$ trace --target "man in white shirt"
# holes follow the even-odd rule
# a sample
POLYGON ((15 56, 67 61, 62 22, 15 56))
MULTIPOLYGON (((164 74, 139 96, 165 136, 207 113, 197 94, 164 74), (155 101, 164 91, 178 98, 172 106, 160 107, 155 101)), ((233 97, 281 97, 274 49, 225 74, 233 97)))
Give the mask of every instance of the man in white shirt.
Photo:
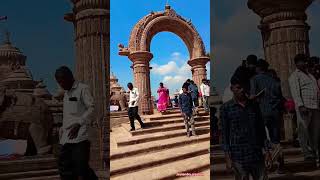
POLYGON ((205 111, 209 111, 209 108, 208 99, 210 95, 210 88, 208 84, 207 85, 207 81, 206 79, 202 79, 202 84, 200 86, 201 94, 203 99, 203 103, 205 110, 205 111))
POLYGON ((131 130, 129 131, 135 131, 135 126, 134 121, 136 118, 139 122, 141 126, 141 128, 144 128, 145 126, 141 119, 141 118, 138 113, 138 109, 139 95, 138 89, 133 87, 133 85, 131 82, 127 84, 127 86, 129 89, 130 98, 129 101, 129 108, 128 115, 130 120, 131 130))
POLYGON ((88 127, 91 123, 91 115, 94 109, 94 101, 88 86, 75 80, 71 71, 67 66, 63 66, 56 70, 55 77, 58 83, 65 91, 63 102, 63 123, 60 129, 60 143, 62 146, 59 158, 59 171, 62 180, 94 180, 98 178, 89 166, 90 143, 88 140, 88 127))
POLYGON ((320 135, 319 131, 320 127, 319 92, 319 88, 317 84, 317 81, 314 76, 309 73, 307 69, 308 68, 307 63, 307 56, 303 54, 299 54, 294 58, 296 69, 289 78, 289 83, 292 97, 295 103, 296 110, 297 114, 298 130, 299 139, 302 150, 306 161, 311 161, 316 165, 316 152, 320 150, 320 135))

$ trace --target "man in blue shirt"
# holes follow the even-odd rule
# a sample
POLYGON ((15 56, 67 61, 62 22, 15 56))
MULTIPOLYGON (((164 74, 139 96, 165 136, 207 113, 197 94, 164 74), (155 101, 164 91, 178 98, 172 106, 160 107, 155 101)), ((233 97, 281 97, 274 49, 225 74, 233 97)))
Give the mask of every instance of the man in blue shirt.
POLYGON ((179 106, 182 114, 184 118, 184 121, 187 132, 187 136, 190 137, 191 131, 193 136, 196 136, 195 129, 193 113, 193 103, 191 94, 188 91, 188 84, 185 83, 182 88, 183 92, 183 93, 179 95, 179 106), (189 130, 190 126, 192 131, 189 130))

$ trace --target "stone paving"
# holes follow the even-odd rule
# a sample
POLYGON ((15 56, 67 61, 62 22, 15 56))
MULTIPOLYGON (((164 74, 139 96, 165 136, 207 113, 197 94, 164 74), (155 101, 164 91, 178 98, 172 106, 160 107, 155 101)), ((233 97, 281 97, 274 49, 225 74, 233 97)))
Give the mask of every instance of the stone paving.
POLYGON ((142 130, 136 121, 136 132, 129 132, 130 127, 129 122, 125 123, 120 127, 116 127, 112 129, 110 143, 111 174, 111 179, 117 180, 154 179, 210 179, 210 160, 209 156, 210 130, 209 114, 201 110, 199 117, 196 118, 196 129, 198 136, 187 138, 184 127, 183 120, 178 110, 170 110, 169 114, 162 115, 157 113, 152 115, 142 117, 148 128, 142 130), (180 173, 197 173, 202 176, 176 176, 180 173))

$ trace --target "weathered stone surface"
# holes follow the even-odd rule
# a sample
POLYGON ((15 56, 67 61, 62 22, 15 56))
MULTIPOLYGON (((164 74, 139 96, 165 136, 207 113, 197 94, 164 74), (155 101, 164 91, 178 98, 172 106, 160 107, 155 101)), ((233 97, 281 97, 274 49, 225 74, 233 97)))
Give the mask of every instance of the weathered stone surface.
POLYGON ((111 93, 110 100, 110 104, 115 105, 116 105, 120 106, 121 110, 122 111, 126 111, 128 107, 128 103, 129 97, 128 99, 129 94, 125 92, 124 88, 119 85, 117 77, 112 73, 110 76, 110 95, 111 93))
POLYGON ((263 44, 266 60, 270 63, 271 67, 275 69, 282 81, 282 86, 284 97, 290 97, 288 78, 294 69, 294 58, 296 54, 303 53, 309 55, 309 26, 306 22, 307 18, 305 11, 314 0, 285 0, 279 1, 257 0, 248 0, 248 7, 251 9, 261 17, 261 24, 258 26, 262 33, 263 44))
POLYGON ((75 29, 76 69, 75 75, 77 80, 81 81, 89 86, 94 97, 95 103, 94 119, 97 125, 91 127, 89 131, 90 141, 92 142, 91 153, 91 165, 96 169, 104 169, 103 154, 108 154, 108 150, 102 146, 108 143, 109 124, 107 103, 109 106, 109 86, 106 78, 109 73, 109 39, 110 41, 109 32, 109 26, 110 18, 109 14, 110 6, 110 1, 84 0, 71 1, 74 5, 73 14, 69 14, 64 18, 73 23, 75 29))

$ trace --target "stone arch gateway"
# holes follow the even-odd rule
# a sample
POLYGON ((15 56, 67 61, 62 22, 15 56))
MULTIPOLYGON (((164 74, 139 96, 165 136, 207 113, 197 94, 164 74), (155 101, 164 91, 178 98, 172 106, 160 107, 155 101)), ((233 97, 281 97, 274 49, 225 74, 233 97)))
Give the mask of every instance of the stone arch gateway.
POLYGON ((187 47, 189 52, 189 57, 188 64, 191 66, 192 78, 199 87, 202 79, 207 77, 206 65, 210 60, 206 53, 204 44, 199 34, 191 22, 191 20, 187 20, 179 15, 167 5, 164 12, 152 12, 140 20, 134 27, 131 33, 128 47, 124 47, 123 45, 119 44, 119 55, 126 56, 131 60, 133 64, 132 67, 134 75, 134 84, 139 90, 141 96, 139 104, 139 109, 142 114, 152 114, 153 112, 151 96, 150 75, 150 61, 153 57, 153 55, 150 51, 150 46, 152 39, 157 33, 164 32, 172 32, 181 38, 187 47))

